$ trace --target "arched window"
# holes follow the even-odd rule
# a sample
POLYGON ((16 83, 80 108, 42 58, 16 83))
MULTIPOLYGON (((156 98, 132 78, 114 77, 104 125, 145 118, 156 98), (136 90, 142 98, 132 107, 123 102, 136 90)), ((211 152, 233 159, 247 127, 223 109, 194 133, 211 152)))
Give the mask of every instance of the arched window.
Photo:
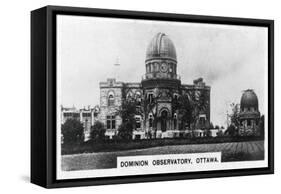
POLYGON ((153 63, 149 64, 151 65, 151 72, 154 72, 154 64, 153 63))
POLYGON ((178 100, 178 93, 177 95, 175 92, 174 97, 175 102, 179 101, 178 100))
POLYGON ((127 94, 126 99, 128 100, 132 99, 132 94, 130 90, 127 94))
POLYGON ((148 99, 149 103, 152 103, 153 101, 153 94, 151 93, 149 94, 148 95, 148 99))
POLYGON ((114 97, 111 93, 108 97, 108 106, 114 106, 114 97))
POLYGON ((173 119, 174 127, 175 131, 177 128, 177 114, 175 113, 173 119))
POLYGON ((154 69, 157 73, 159 71, 159 67, 157 63, 154 63, 154 67, 155 67, 154 69))
POLYGON ((169 63, 169 67, 168 65, 169 69, 169 73, 172 73, 173 72, 172 63, 169 63))
POLYGON ((247 119, 247 126, 250 127, 251 125, 251 120, 249 119, 247 119))
POLYGON ((140 106, 141 102, 141 94, 138 90, 135 94, 135 98, 137 102, 137 105, 140 106))
POLYGON ((136 98, 140 98, 141 96, 141 92, 139 91, 138 90, 135 94, 136 98))
POLYGON ((149 118, 149 128, 152 128, 153 126, 153 117, 150 113, 149 118))
POLYGON ((151 63, 148 64, 149 71, 147 72, 151 73, 152 69, 151 68, 151 63))
POLYGON ((161 113, 161 128, 162 132, 165 132, 167 129, 167 122, 168 114, 167 110, 163 110, 161 113))

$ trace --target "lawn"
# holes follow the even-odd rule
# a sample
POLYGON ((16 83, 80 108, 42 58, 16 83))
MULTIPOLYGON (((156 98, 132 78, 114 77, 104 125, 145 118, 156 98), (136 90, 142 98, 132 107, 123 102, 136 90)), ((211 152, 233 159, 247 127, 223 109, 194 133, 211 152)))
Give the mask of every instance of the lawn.
POLYGON ((151 155, 168 154, 199 153, 208 152, 222 152, 222 162, 242 161, 259 160, 264 160, 264 141, 245 141, 243 142, 214 143, 204 144, 198 144, 176 145, 172 145, 153 147, 142 149, 134 149, 117 151, 101 152, 89 153, 71 154, 62 156, 62 170, 68 171, 73 170, 98 169, 112 168, 116 168, 116 158, 119 156, 151 155))
POLYGON ((245 137, 216 137, 182 138, 177 138, 173 139, 169 138, 165 139, 153 139, 131 140, 126 141, 122 140, 114 140, 98 141, 92 140, 78 144, 63 144, 61 148, 61 154, 64 155, 84 153, 110 152, 128 150, 133 150, 149 148, 165 146, 178 145, 182 145, 205 144, 214 144, 228 142, 247 142, 251 141, 264 140, 259 137, 245 137))

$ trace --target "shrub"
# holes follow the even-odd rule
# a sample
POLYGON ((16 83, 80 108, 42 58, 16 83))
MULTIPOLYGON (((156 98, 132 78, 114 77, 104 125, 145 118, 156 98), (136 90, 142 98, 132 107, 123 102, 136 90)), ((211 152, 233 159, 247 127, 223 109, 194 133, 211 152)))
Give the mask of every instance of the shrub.
POLYGON ((96 121, 92 127, 91 126, 91 131, 90 135, 91 139, 98 140, 104 140, 105 138, 105 132, 106 130, 103 123, 99 121, 96 121))
POLYGON ((66 144, 80 143, 83 142, 84 138, 84 134, 83 131, 84 129, 82 123, 75 119, 67 119, 65 123, 61 125, 61 132, 63 136, 63 143, 66 144))
POLYGON ((235 126, 231 124, 227 129, 225 132, 226 135, 233 137, 238 135, 238 130, 235 126))
POLYGON ((133 129, 133 125, 132 122, 125 122, 121 124, 118 129, 118 135, 121 139, 126 140, 131 140, 132 138, 133 129))

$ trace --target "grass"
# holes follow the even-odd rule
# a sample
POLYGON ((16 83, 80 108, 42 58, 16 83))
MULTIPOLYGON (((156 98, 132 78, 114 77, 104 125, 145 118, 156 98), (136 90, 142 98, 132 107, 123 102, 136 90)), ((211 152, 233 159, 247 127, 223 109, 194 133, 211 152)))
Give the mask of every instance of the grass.
POLYGON ((204 138, 189 138, 167 139, 150 139, 125 141, 109 140, 101 142, 102 141, 96 141, 92 140, 78 144, 74 144, 62 145, 62 155, 86 153, 109 152, 127 150, 141 149, 157 147, 173 145, 179 145, 202 144, 213 144, 229 142, 237 142, 250 141, 261 140, 257 137, 206 137, 204 138))

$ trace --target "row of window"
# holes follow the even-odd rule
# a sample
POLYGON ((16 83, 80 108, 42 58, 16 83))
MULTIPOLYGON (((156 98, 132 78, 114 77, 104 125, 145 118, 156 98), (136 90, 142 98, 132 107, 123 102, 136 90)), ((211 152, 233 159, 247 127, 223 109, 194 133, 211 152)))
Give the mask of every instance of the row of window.
MULTIPOLYGON (((107 129, 116 129, 116 116, 107 116, 106 119, 106 125, 107 129)), ((141 118, 140 116, 136 116, 135 118, 136 120, 136 129, 140 129, 141 127, 141 118)))
MULTIPOLYGON (((177 115, 175 112, 173 119, 174 129, 178 128, 177 127, 177 115)), ((153 116, 151 115, 149 115, 149 120, 148 118, 149 123, 148 121, 149 125, 149 128, 152 128, 153 126, 153 116)), ((166 122, 166 119, 161 120, 163 121, 162 124, 163 125, 167 125, 163 122, 166 122)))
MULTIPOLYGON (((66 112, 68 113, 63 113, 64 117, 80 117, 80 113, 72 113, 66 112)), ((91 117, 91 113, 82 113, 82 117, 91 117)))
POLYGON ((253 107, 248 107, 243 109, 244 112, 249 111, 257 111, 257 108, 253 107))
MULTIPOLYGON (((258 122, 254 120, 248 119, 246 121, 246 126, 251 126, 255 124, 256 125, 258 125, 258 122)), ((242 127, 244 125, 242 121, 241 124, 242 127)))
POLYGON ((129 98, 133 98, 131 97, 135 96, 136 99, 141 99, 141 92, 137 91, 135 94, 134 96, 133 93, 132 92, 128 92, 126 98, 128 99, 129 98))
POLYGON ((80 113, 66 112, 67 113, 63 113, 64 117, 80 117, 80 113))
MULTIPOLYGON (((154 98, 154 94, 153 93, 149 93, 148 95, 148 99, 149 103, 152 103, 154 98)), ((174 100, 177 101, 178 99, 178 94, 174 94, 174 100)))
MULTIPOLYGON (((110 94, 108 97, 108 106, 114 106, 115 100, 113 94, 110 94)), ((154 94, 153 93, 149 93, 148 96, 148 100, 151 104, 152 103, 154 98, 154 94)), ((141 103, 141 95, 139 94, 136 95, 137 99, 137 102, 141 103)), ((174 99, 177 100, 178 100, 178 94, 174 94, 174 99)), ((129 93, 127 96, 127 98, 131 98, 133 96, 129 93)))
MULTIPOLYGON (((116 129, 116 116, 111 116, 111 115, 106 117, 106 123, 107 129, 116 129)), ((136 129, 140 129, 141 127, 141 116, 135 116, 136 124, 136 129)), ((149 126, 150 128, 153 127, 153 117, 150 113, 149 117, 148 122, 149 120, 149 126)), ((173 119, 174 127, 176 130, 177 126, 177 114, 175 113, 173 119)), ((166 119, 163 119, 163 121, 165 120, 166 122, 166 119)))
POLYGON ((82 116, 85 117, 91 117, 91 113, 82 113, 82 116))
MULTIPOLYGON (((156 72, 160 71, 161 65, 162 64, 156 63, 148 63, 146 66, 146 72, 150 73, 155 72, 156 72)), ((171 72, 176 72, 176 66, 171 63, 168 63, 168 65, 165 64, 165 62, 163 66, 168 66, 164 68, 167 68, 168 72, 173 73, 171 72)))
MULTIPOLYGON (((110 94, 108 97, 108 106, 114 106, 115 104, 115 99, 113 95, 114 94, 110 94)), ((141 94, 140 93, 136 93, 136 98, 138 103, 141 103, 141 94)), ((127 96, 127 99, 132 98, 132 94, 130 92, 127 96)))

